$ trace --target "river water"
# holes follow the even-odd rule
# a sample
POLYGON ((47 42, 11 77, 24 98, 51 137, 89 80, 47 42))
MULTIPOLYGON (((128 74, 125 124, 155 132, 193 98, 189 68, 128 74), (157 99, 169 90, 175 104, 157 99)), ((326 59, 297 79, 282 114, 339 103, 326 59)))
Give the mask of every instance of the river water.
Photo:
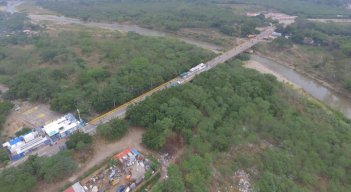
POLYGON ((343 113, 347 117, 351 119, 351 100, 323 86, 318 82, 303 75, 290 68, 269 59, 256 55, 251 55, 251 59, 263 65, 271 70, 276 73, 284 77, 293 83, 297 85, 302 88, 306 92, 315 98, 334 109, 343 113))

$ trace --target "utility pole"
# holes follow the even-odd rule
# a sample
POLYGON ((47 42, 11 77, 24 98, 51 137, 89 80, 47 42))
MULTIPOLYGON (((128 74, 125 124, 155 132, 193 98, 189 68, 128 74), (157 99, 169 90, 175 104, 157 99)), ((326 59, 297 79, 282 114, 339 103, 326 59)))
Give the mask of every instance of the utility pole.
POLYGON ((80 122, 82 122, 82 119, 81 118, 79 109, 77 107, 77 111, 80 122))

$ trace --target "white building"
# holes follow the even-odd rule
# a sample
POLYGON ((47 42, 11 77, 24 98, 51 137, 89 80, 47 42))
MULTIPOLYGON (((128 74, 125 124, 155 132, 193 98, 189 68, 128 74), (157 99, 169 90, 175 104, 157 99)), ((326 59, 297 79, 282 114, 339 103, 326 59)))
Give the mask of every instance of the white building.
POLYGON ((45 144, 49 142, 49 139, 44 135, 38 132, 31 132, 21 136, 17 137, 9 141, 4 143, 2 146, 8 150, 10 155, 11 160, 17 160, 32 152, 32 151, 45 144))
POLYGON ((80 125, 80 122, 70 113, 44 126, 42 129, 50 138, 54 141, 59 138, 66 137, 70 135, 74 132, 77 131, 80 125))

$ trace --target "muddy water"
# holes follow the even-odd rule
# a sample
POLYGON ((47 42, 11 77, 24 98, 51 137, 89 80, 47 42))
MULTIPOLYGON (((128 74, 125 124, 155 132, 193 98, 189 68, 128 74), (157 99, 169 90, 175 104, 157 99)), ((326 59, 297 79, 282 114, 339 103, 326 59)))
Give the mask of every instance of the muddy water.
POLYGON ((276 63, 276 62, 260 56, 256 55, 252 55, 251 58, 252 60, 260 63, 265 66, 271 70, 284 77, 293 83, 297 85, 303 89, 312 96, 317 99, 321 101, 332 108, 341 112, 347 117, 351 119, 351 100, 326 88, 316 81, 305 76, 281 64, 276 63))

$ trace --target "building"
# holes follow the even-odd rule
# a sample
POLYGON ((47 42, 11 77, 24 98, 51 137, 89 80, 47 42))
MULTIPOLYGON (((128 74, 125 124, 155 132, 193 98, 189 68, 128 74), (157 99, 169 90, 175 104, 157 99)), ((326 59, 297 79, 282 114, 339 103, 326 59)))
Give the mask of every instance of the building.
POLYGON ((14 138, 9 141, 4 143, 2 146, 6 149, 8 150, 10 159, 12 160, 16 160, 20 159, 26 155, 31 153, 33 151, 43 145, 51 143, 50 142, 50 141, 43 133, 36 131, 32 131, 32 132, 25 134, 25 135, 14 138))
POLYGON ((281 35, 283 34, 278 32, 274 32, 273 31, 272 36, 279 37, 283 36, 281 35))
POLYGON ((260 15, 262 13, 256 13, 248 12, 247 11, 246 16, 251 17, 255 17, 260 15))
POLYGON ((50 138, 54 143, 57 139, 58 139, 66 137, 70 135, 76 131, 80 128, 81 124, 73 115, 73 114, 70 113, 44 126, 42 129, 50 138))
POLYGON ((64 192, 85 192, 88 191, 84 189, 79 182, 76 182, 75 184, 65 190, 64 192))
POLYGON ((26 155, 31 153, 38 148, 44 145, 49 144, 56 141, 57 139, 66 137, 70 135, 76 131, 82 126, 80 121, 77 120, 73 115, 69 113, 55 121, 48 124, 42 127, 36 128, 31 131, 31 132, 21 136, 12 139, 2 145, 8 151, 10 159, 15 161, 20 159, 26 155))

